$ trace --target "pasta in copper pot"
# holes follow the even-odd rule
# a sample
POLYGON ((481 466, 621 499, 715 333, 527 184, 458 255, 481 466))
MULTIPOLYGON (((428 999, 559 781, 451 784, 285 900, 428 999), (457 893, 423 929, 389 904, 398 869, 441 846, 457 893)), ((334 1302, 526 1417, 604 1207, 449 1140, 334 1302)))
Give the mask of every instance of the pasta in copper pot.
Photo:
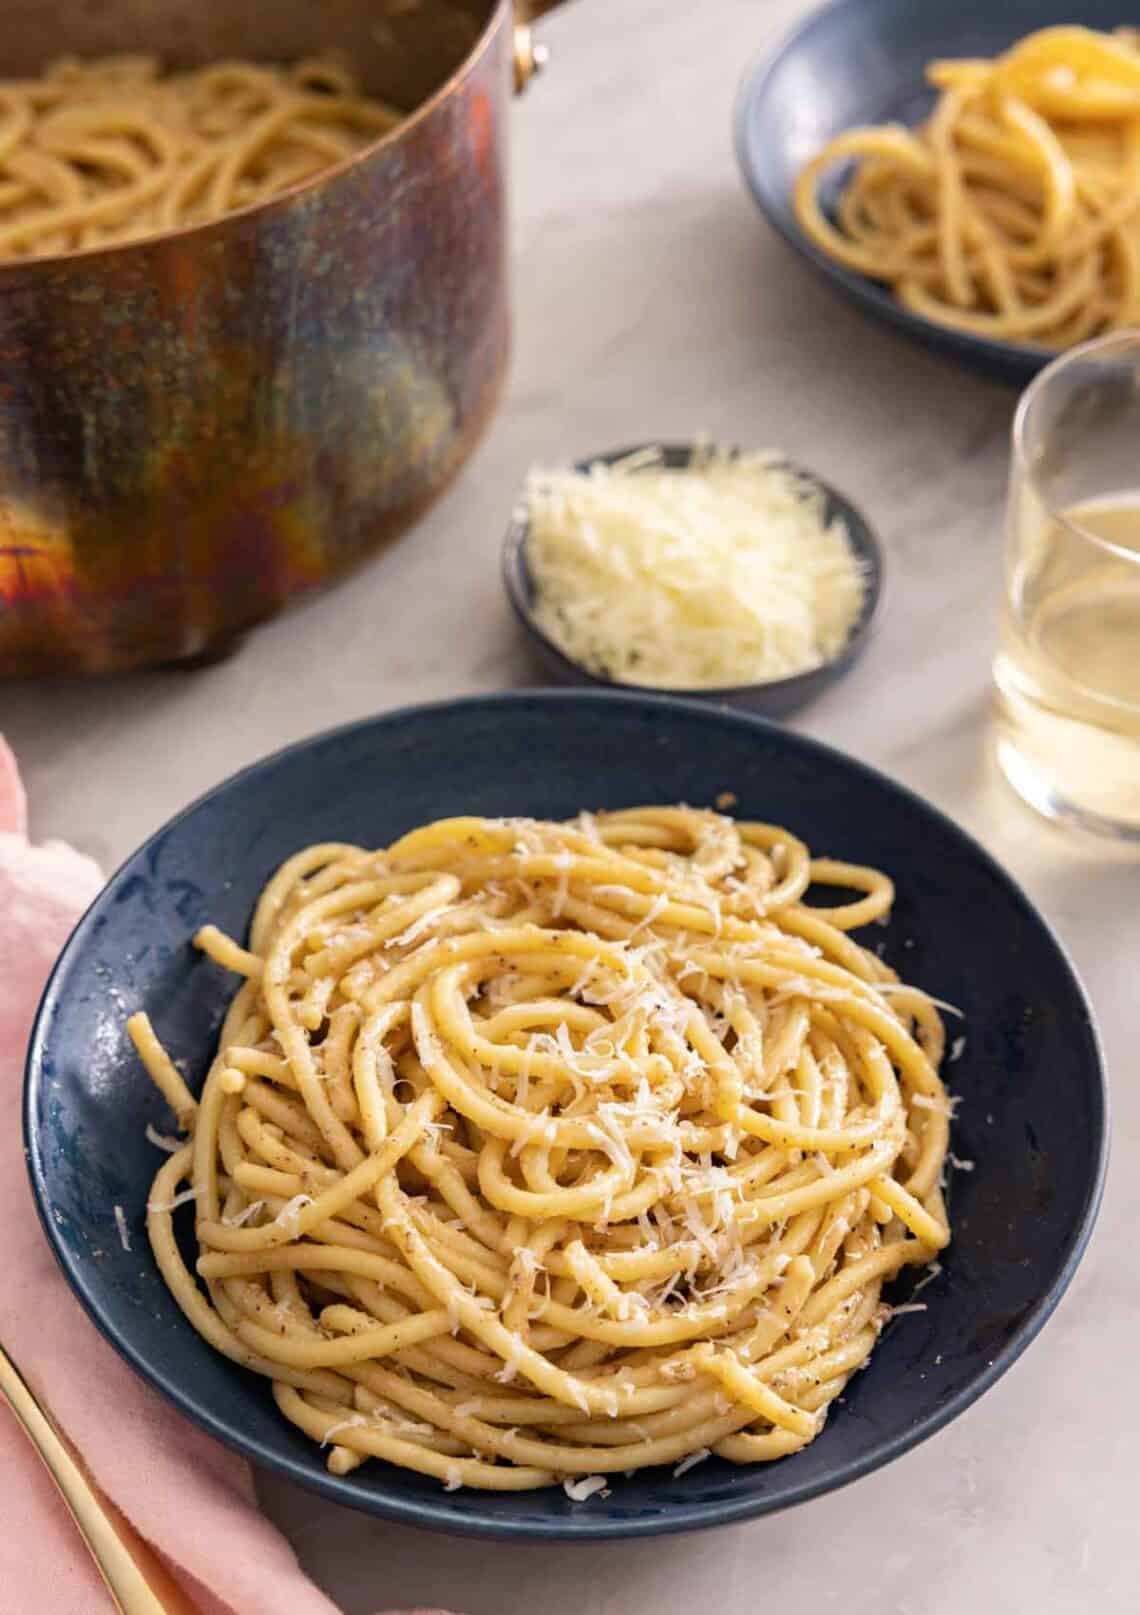
POLYGON ((351 155, 401 121, 399 111, 361 94, 353 72, 334 59, 313 58, 285 68, 234 61, 166 75, 152 56, 121 56, 92 61, 60 60, 40 78, 0 83, 0 257, 32 257, 118 243, 207 221, 266 200, 351 155))

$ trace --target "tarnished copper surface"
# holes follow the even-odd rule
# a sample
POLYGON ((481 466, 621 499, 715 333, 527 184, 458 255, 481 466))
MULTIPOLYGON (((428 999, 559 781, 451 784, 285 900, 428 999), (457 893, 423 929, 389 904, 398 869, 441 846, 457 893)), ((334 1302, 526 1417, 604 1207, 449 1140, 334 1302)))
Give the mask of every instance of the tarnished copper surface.
POLYGON ((287 602, 336 577, 407 526, 461 464, 493 407, 506 359, 505 118, 512 62, 510 11, 504 0, 393 6, 389 25, 382 2, 276 7, 152 2, 119 9, 120 25, 137 12, 137 27, 115 35, 102 9, 83 38, 68 32, 68 7, 50 8, 51 40, 37 57, 24 34, 18 59, 0 52, 0 72, 27 71, 60 50, 155 49, 179 63, 239 53, 280 60, 341 43, 377 93, 420 96, 462 64, 406 123, 366 153, 284 198, 214 224, 131 246, 0 266, 0 675, 121 668, 209 655, 287 602))

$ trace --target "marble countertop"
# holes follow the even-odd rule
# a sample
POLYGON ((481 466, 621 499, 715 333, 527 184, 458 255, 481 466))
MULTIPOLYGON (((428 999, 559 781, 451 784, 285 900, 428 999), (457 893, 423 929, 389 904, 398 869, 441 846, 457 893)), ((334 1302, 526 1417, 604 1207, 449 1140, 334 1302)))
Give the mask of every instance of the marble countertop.
POLYGON ((730 129, 734 91, 747 61, 804 9, 801 0, 583 0, 539 25, 553 49, 550 69, 514 110, 516 339, 505 407, 464 476, 414 532, 353 579, 293 616, 259 631, 233 660, 209 670, 0 690, 0 721, 26 767, 37 836, 63 835, 111 867, 182 804, 254 757, 333 722, 416 701, 525 683, 531 677, 500 590, 496 551, 525 468, 635 440, 709 434, 748 445, 781 447, 848 493, 878 528, 888 553, 889 595, 884 625, 859 667, 799 720, 801 727, 885 769, 950 812, 1013 870, 1058 928, 1090 987, 1114 1081, 1114 1167, 1093 1248, 1053 1322, 1012 1372, 949 1429, 882 1472, 786 1515, 695 1537, 562 1549, 435 1538, 350 1514, 269 1477, 258 1478, 264 1506, 290 1535, 308 1569, 351 1615, 393 1605, 441 1604, 474 1615, 539 1608, 547 1615, 682 1615, 700 1600, 719 1615, 750 1615, 760 1599, 812 1615, 957 1615, 961 1610, 1120 1615, 1135 1608, 1134 1506, 1140 1401, 1130 1394, 1140 1320, 1140 1264, 1127 1231, 1140 1225, 1140 1178, 1127 1164, 1140 1143, 1140 1091, 1132 1088, 1140 863, 1040 824, 998 780, 987 750, 988 675, 999 586, 1001 521, 1013 392, 970 376, 858 317, 802 268, 756 216, 735 170, 730 129))

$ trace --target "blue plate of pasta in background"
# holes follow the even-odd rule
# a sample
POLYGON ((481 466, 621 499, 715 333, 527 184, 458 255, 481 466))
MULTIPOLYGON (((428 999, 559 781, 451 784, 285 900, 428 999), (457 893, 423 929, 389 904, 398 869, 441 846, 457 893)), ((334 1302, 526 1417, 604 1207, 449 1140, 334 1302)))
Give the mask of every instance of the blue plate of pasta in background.
POLYGON ((1001 379, 1024 383, 1063 348, 1105 330, 1134 325, 1140 305, 1140 269, 1132 243, 1140 204, 1132 152, 1140 122, 1140 52, 1124 26, 1136 18, 1113 0, 957 0, 835 0, 809 16, 747 72, 736 107, 736 148, 744 179, 765 216, 790 245, 854 304, 914 339, 1001 379), (992 64, 1020 42, 1022 59, 993 75, 992 64), (809 166, 830 147, 830 157, 809 180, 809 166), (938 115, 918 140, 914 134, 937 109, 938 115))
POLYGON ((406 710, 323 734, 257 763, 190 806, 125 863, 75 930, 46 989, 29 1050, 25 1118, 31 1177, 46 1235, 81 1304, 123 1357, 182 1412, 251 1459, 343 1503, 406 1523, 486 1536, 585 1539, 696 1529, 784 1508, 858 1478, 936 1431, 985 1391, 1038 1333, 1072 1277, 1096 1218, 1106 1157, 1106 1094, 1094 1025, 1073 968, 1035 908, 984 851, 939 812, 864 765, 755 717, 649 696, 573 691, 510 694, 406 710))

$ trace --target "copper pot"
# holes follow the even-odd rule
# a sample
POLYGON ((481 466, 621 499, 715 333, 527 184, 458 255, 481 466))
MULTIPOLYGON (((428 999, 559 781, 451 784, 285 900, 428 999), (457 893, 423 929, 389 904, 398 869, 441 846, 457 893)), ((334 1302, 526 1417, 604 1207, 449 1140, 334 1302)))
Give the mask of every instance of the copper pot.
POLYGON ((504 372, 508 334, 505 216, 506 110, 512 75, 534 65, 525 30, 516 38, 510 0, 192 0, 111 0, 46 7, 38 0, 9 0, 0 72, 29 75, 54 56, 148 49, 178 67, 234 56, 286 61, 333 46, 348 55, 370 91, 413 111, 403 124, 356 156, 275 200, 211 224, 123 246, 0 265, 0 675, 118 669, 218 655, 250 626, 347 570, 413 521, 461 465, 493 411, 504 372))

